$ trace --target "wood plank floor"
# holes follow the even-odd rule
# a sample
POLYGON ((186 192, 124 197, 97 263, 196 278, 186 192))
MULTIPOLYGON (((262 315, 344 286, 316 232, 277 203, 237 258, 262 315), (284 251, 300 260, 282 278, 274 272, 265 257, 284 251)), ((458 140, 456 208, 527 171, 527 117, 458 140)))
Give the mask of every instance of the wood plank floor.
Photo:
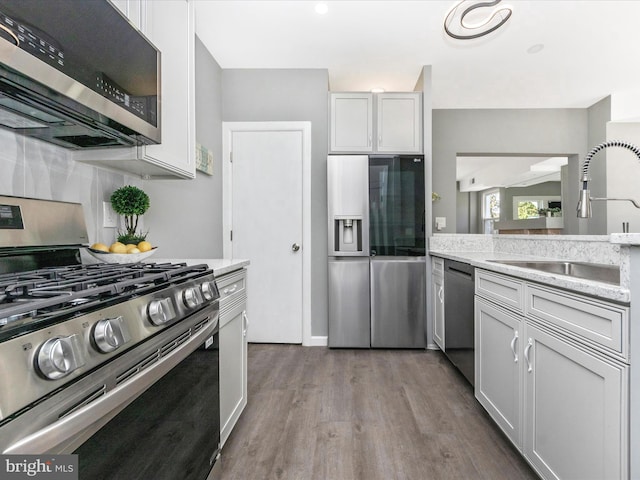
POLYGON ((222 451, 223 480, 278 479, 301 480, 389 480, 393 479, 494 480, 537 479, 535 474, 475 400, 472 388, 439 351, 409 350, 334 350, 323 347, 304 347, 293 345, 250 344, 248 367, 248 404, 222 451))

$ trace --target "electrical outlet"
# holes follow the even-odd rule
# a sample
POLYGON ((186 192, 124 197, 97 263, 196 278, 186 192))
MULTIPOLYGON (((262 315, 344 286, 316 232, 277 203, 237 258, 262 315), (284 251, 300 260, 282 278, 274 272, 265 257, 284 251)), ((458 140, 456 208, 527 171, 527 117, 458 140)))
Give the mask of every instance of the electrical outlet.
POLYGON ((108 228, 117 228, 118 223, 118 219, 117 215, 113 209, 110 202, 104 201, 103 204, 103 227, 108 228))
POLYGON ((436 217, 435 220, 436 230, 439 231, 446 227, 446 217, 436 217))

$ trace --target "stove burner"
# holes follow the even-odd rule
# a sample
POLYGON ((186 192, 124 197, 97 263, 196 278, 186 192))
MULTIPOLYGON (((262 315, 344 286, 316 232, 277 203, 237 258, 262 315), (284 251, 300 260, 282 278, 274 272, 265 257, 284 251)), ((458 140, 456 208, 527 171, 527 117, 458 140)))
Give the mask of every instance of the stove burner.
POLYGON ((0 328, 53 317, 67 317, 105 303, 116 303, 147 292, 182 278, 186 278, 208 269, 207 265, 186 266, 186 263, 165 263, 161 264, 149 263, 135 263, 133 264, 105 264, 75 265, 46 268, 31 271, 0 275, 0 328))

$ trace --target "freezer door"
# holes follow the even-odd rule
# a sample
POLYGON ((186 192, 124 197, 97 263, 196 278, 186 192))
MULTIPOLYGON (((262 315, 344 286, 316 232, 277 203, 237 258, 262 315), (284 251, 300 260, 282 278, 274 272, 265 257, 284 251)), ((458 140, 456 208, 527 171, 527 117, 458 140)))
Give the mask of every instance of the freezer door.
POLYGON ((369 257, 369 221, 368 198, 369 193, 368 174, 368 155, 330 155, 327 160, 328 240, 328 253, 329 257, 340 256, 354 256, 369 257))
POLYGON ((328 262, 328 271, 329 283, 328 287, 329 307, 328 346, 334 348, 370 348, 370 306, 369 283, 369 258, 340 257, 338 258, 330 258, 328 262))
POLYGON ((426 300, 426 268, 425 257, 372 257, 370 262, 371 268, 371 346, 375 348, 425 348, 426 300))

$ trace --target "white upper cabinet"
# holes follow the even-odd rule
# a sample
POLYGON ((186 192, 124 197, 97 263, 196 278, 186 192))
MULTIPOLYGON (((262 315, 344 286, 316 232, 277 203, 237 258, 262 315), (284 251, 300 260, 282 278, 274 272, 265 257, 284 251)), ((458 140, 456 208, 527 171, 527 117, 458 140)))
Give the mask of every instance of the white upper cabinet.
POLYGON ((79 161, 120 170, 146 178, 195 178, 195 39, 193 2, 185 0, 115 0, 114 5, 126 15, 161 52, 161 91, 160 102, 161 143, 157 145, 146 145, 135 148, 116 148, 74 152, 74 158, 79 161))
POLYGON ((422 124, 421 119, 421 93, 386 93, 376 95, 377 117, 377 139, 376 148, 378 152, 393 153, 421 153, 422 124))
POLYGON ((138 29, 144 32, 146 25, 146 12, 147 0, 111 0, 111 3, 119 9, 129 20, 138 29))
POLYGON ((330 96, 331 102, 330 109, 331 113, 330 126, 330 150, 336 152, 373 152, 373 95, 365 93, 335 93, 330 96))
POLYGON ((330 153, 420 153, 422 149, 422 95, 418 92, 409 93, 388 93, 382 94, 360 93, 330 93, 330 153))

